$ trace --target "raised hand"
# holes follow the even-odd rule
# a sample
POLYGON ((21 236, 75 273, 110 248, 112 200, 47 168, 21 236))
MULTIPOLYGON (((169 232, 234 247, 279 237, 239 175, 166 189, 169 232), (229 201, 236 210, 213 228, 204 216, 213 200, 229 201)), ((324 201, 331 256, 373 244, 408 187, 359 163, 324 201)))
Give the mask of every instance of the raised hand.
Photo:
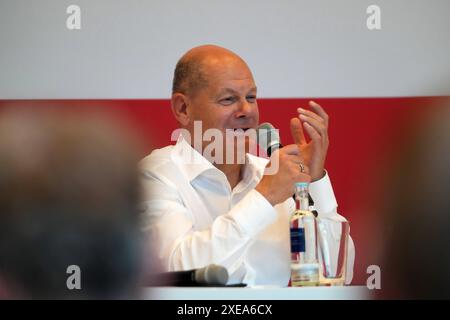
POLYGON ((324 167, 329 144, 328 133, 328 129, 329 117, 322 107, 318 104, 310 100, 309 105, 313 111, 307 110, 302 108, 298 108, 299 117, 291 119, 291 133, 295 143, 299 148, 306 164, 309 168, 309 171, 312 181, 320 180, 325 174, 324 167), (311 140, 308 143, 305 138, 304 132, 305 130, 311 140))

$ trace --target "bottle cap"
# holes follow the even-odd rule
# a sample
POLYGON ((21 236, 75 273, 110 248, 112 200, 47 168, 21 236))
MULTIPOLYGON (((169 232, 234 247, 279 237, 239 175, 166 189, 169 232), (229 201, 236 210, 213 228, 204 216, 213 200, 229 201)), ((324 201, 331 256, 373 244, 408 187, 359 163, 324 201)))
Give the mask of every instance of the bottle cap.
POLYGON ((296 185, 294 186, 299 187, 308 187, 309 183, 305 182, 298 182, 294 184, 296 185))

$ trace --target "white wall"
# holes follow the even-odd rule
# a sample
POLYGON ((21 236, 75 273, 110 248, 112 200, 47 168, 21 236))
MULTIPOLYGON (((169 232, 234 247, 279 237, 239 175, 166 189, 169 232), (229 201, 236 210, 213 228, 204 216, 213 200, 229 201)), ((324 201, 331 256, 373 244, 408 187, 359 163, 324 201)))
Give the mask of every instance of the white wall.
POLYGON ((169 98, 173 68, 180 55, 192 46, 207 43, 215 43, 234 50, 246 60, 253 70, 261 97, 336 97, 450 95, 450 36, 450 0, 420 0, 274 1, 242 1, 220 0, 203 1, 75 0, 0 0, 0 98, 169 98), (366 7, 374 3, 381 7, 382 30, 370 32, 366 27, 366 7), (66 30, 66 7, 74 3, 81 7, 81 31, 66 30))

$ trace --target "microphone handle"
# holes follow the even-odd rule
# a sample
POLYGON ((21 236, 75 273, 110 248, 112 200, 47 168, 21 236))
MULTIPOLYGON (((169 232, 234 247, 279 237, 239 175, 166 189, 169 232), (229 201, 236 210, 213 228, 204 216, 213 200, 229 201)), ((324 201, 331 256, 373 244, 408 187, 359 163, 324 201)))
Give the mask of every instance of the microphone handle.
POLYGON ((177 276, 176 282, 172 285, 177 286, 199 286, 195 278, 195 273, 198 271, 194 270, 190 270, 188 271, 180 271, 177 276))
POLYGON ((195 270, 189 270, 187 271, 179 271, 165 272, 157 274, 151 275, 148 280, 148 284, 151 286, 199 286, 195 279, 195 270))
POLYGON ((271 157, 272 153, 279 149, 283 147, 281 143, 277 143, 272 146, 268 147, 267 152, 268 157, 271 157))

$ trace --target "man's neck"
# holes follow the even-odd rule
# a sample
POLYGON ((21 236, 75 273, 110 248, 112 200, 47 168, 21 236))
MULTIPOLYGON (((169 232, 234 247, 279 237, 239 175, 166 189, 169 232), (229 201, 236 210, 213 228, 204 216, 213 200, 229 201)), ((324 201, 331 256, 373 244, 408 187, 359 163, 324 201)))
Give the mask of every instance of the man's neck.
POLYGON ((240 164, 215 164, 215 166, 225 174, 232 190, 233 190, 235 186, 239 183, 242 178, 243 171, 244 167, 244 165, 240 164))

